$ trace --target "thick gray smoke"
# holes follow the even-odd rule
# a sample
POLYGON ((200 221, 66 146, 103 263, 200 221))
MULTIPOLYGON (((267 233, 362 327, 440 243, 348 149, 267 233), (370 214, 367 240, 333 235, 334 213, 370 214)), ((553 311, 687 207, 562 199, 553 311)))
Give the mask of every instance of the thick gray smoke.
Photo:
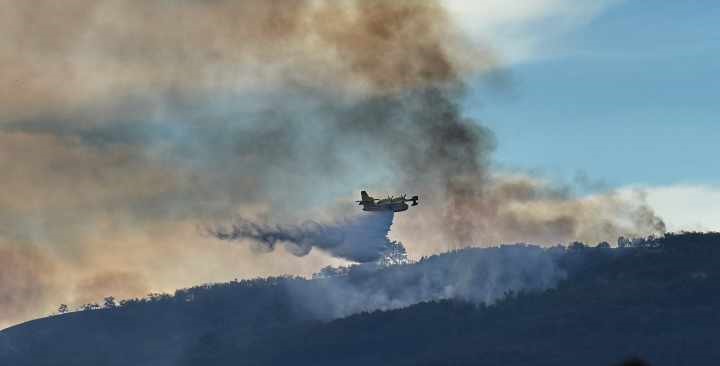
MULTIPOLYGON (((89 290, 104 289, 117 282, 102 273, 134 274, 128 293, 147 288, 164 289, 225 278, 283 273, 306 274, 325 264, 312 255, 268 267, 259 257, 218 244, 197 245, 198 238, 187 235, 198 224, 235 216, 268 218, 262 222, 284 223, 307 219, 307 207, 330 209, 325 204, 362 187, 372 192, 409 192, 423 196, 422 205, 396 218, 391 237, 405 243, 413 256, 469 245, 523 241, 547 244, 575 240, 593 241, 663 231, 663 224, 646 206, 635 207, 620 198, 603 194, 589 201, 550 193, 532 177, 519 184, 498 178, 490 163, 495 138, 484 126, 462 114, 461 103, 468 83, 489 70, 499 70, 497 58, 461 30, 440 1, 319 0, 169 1, 119 0, 76 0, 64 2, 5 0, 0 16, 0 89, 13 92, 0 93, 0 165, 3 171, 0 207, 0 252, 21 253, 30 245, 62 272, 63 281, 45 280, 42 275, 19 287, 0 271, 0 302, 0 325, 25 317, 25 303, 36 303, 48 313, 57 303, 34 297, 39 287, 66 294, 64 302, 87 297, 89 290)), ((253 230, 267 229, 297 240, 287 248, 300 254, 309 249, 304 239, 310 228, 245 226, 253 230)), ((377 255, 382 245, 363 254, 330 242, 328 252, 363 262, 377 255)), ((10 273, 36 273, 34 257, 21 254, 11 261, 10 273)))
POLYGON ((387 237, 394 216, 393 212, 376 212, 374 213, 362 213, 357 216, 341 220, 331 224, 323 224, 315 222, 307 222, 301 225, 265 225, 242 219, 233 224, 230 229, 224 228, 212 229, 208 232, 217 239, 233 241, 249 240, 255 249, 265 252, 273 251, 278 244, 282 244, 290 252, 298 256, 307 255, 314 247, 322 250, 335 257, 346 259, 355 262, 375 262, 389 255, 404 254, 405 250, 401 244, 392 242, 387 237))
POLYGON ((394 266, 379 269, 374 265, 359 265, 342 274, 302 282, 292 281, 285 283, 292 298, 296 300, 299 306, 321 319, 338 318, 365 311, 384 310, 406 307, 420 302, 453 299, 477 303, 490 304, 512 292, 541 290, 553 287, 566 276, 556 262, 559 253, 533 246, 514 245, 495 248, 473 248, 431 257, 415 264, 394 266))
POLYGON ((395 183, 404 189, 422 194, 424 198, 424 204, 432 207, 428 221, 432 221, 431 229, 445 234, 443 239, 459 246, 473 244, 473 238, 479 238, 482 222, 476 213, 483 201, 483 192, 488 180, 489 156, 494 147, 494 139, 492 133, 475 121, 462 116, 459 105, 464 89, 461 79, 454 79, 445 84, 416 89, 399 95, 387 96, 364 102, 342 112, 338 119, 340 136, 365 144, 393 169, 395 183))

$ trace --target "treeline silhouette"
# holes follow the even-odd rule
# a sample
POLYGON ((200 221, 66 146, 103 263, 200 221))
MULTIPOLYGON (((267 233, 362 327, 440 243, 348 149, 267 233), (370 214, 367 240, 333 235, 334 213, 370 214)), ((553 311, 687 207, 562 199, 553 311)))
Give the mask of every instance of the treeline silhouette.
MULTIPOLYGON (((616 365, 629 358, 627 365, 713 365, 720 357, 720 342, 716 334, 720 326, 720 233, 686 232, 638 239, 620 239, 617 246, 578 243, 546 249, 556 255, 557 263, 568 275, 552 289, 530 291, 509 291, 495 304, 477 304, 454 300, 427 302, 397 310, 368 312, 330 321, 322 321, 287 299, 286 285, 321 281, 292 277, 280 277, 204 285, 176 291, 174 295, 158 294, 116 302, 114 298, 106 298, 103 305, 23 324, 0 332, 0 365, 286 365, 374 365, 616 365)), ((353 269, 325 271, 326 275, 348 275, 353 269)), ((464 256, 472 248, 437 256, 464 256)))
MULTIPOLYGON (((236 280, 227 283, 211 284, 205 284, 175 291, 174 295, 163 293, 151 293, 143 297, 118 300, 111 296, 104 298, 102 305, 95 303, 82 304, 75 309, 78 311, 87 311, 101 309, 124 308, 157 302, 166 303, 204 301, 208 297, 226 297, 225 301, 238 297, 236 290, 255 288, 265 288, 286 281, 306 281, 302 278, 294 276, 278 276, 276 277, 236 280)), ((659 249, 675 251, 679 254, 684 252, 696 255, 708 250, 718 241, 720 233, 712 232, 683 232, 679 233, 669 233, 659 237, 653 236, 629 238, 619 237, 617 241, 616 254, 627 254, 627 250, 638 249, 659 249)), ((572 263, 575 259, 575 264, 594 265, 586 262, 589 260, 609 257, 593 255, 594 252, 583 252, 578 263, 576 250, 602 250, 611 249, 609 242, 601 242, 594 245, 589 245, 582 242, 575 241, 566 246, 560 245, 548 249, 552 251, 560 251, 564 254, 569 254, 563 264, 566 269, 577 270, 572 263)), ((315 279, 332 276, 349 275, 353 269, 352 265, 347 267, 326 267, 312 277, 315 279)), ((67 304, 60 304, 57 311, 60 315, 71 311, 67 304)), ((394 257, 390 264, 404 264, 411 263, 404 254, 404 259, 400 262, 394 257)), ((417 263, 448 254, 448 253, 421 258, 417 263)), ((586 267, 583 272, 589 272, 586 267)))

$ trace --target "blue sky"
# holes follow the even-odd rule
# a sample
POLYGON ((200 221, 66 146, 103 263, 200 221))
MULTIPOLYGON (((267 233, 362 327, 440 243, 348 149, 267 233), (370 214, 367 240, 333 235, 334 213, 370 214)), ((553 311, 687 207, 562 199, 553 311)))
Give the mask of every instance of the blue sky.
POLYGON ((551 54, 524 60, 509 66, 510 85, 506 90, 492 91, 477 85, 466 101, 467 112, 495 131, 498 142, 496 161, 504 167, 538 170, 550 177, 567 181, 580 174, 614 187, 633 185, 646 186, 662 186, 682 184, 717 185, 720 181, 720 103, 720 86, 718 76, 720 68, 720 4, 713 1, 626 1, 608 7, 587 22, 554 39, 547 39, 551 54))

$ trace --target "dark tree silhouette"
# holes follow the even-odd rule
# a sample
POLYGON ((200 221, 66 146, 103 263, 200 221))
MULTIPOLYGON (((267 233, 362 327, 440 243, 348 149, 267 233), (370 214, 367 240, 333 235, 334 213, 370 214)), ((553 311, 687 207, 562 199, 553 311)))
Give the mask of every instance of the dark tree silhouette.
POLYGON ((80 309, 83 311, 89 311, 97 309, 100 307, 97 303, 89 303, 81 306, 80 309))
POLYGON ((116 307, 117 305, 114 297, 110 296, 109 297, 105 297, 104 300, 103 307, 107 309, 116 307))

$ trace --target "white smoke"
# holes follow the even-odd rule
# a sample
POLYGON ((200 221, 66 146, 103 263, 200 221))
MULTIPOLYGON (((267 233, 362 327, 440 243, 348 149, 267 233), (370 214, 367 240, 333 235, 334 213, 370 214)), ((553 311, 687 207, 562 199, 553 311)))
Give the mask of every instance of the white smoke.
POLYGON ((343 219, 331 224, 323 224, 309 220, 301 225, 269 225, 256 223, 245 219, 240 219, 229 228, 220 227, 208 231, 211 235, 221 240, 234 241, 247 240, 253 244, 253 248, 263 252, 273 252, 278 244, 284 245, 285 249, 297 256, 306 256, 314 247, 322 250, 335 257, 361 263, 377 261, 390 254, 397 255, 397 251, 406 252, 401 244, 392 242, 388 239, 387 235, 393 222, 394 212, 375 212, 373 213, 363 213, 353 217, 343 219))
POLYGON ((557 255, 554 251, 534 246, 512 245, 493 248, 470 248, 428 258, 417 263, 380 268, 374 265, 358 265, 342 274, 308 281, 290 281, 285 284, 290 295, 297 305, 320 319, 333 319, 367 311, 397 309, 423 302, 452 299, 481 304, 490 304, 512 292, 542 290, 554 287, 566 274, 556 263, 557 255))
POLYGON ((557 251, 534 246, 516 245, 488 248, 468 248, 423 259, 409 265, 403 244, 390 241, 387 236, 394 219, 393 212, 376 213, 365 213, 330 224, 308 222, 302 225, 268 225, 241 219, 229 228, 221 228, 209 231, 213 236, 222 240, 248 242, 262 252, 273 252, 279 244, 297 256, 304 256, 315 247, 336 257, 362 263, 348 267, 326 267, 310 281, 286 281, 282 282, 296 307, 319 319, 335 319, 366 311, 398 309, 422 302, 452 299, 476 303, 490 304, 511 292, 548 289, 555 286, 566 275, 556 263, 557 251))

